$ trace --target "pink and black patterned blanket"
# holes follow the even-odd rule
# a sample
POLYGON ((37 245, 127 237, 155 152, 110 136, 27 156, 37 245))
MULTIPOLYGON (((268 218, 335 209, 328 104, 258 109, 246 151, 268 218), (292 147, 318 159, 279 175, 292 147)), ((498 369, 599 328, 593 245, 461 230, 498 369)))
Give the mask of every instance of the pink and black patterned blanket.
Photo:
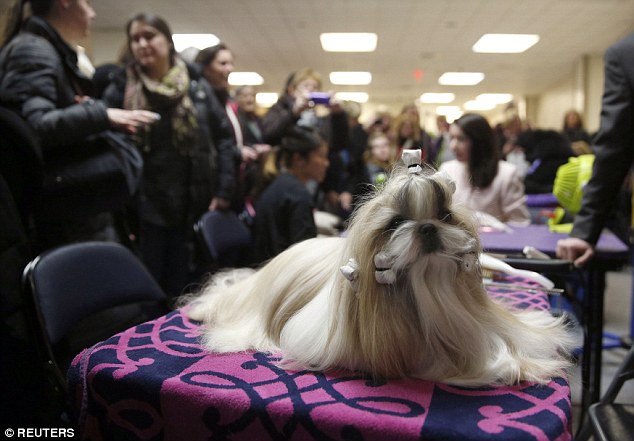
MULTIPOLYGON (((411 379, 376 383, 351 372, 287 372, 276 366, 277 355, 260 353, 210 354, 199 345, 200 327, 177 310, 156 320, 139 325, 85 350, 76 357, 67 375, 84 439, 204 440, 413 440, 571 440, 571 416, 570 388, 566 379, 558 378, 544 386, 524 383, 511 387, 461 388, 433 382, 411 379)), ((520 308, 549 308, 544 294, 495 288, 490 293, 520 308)))

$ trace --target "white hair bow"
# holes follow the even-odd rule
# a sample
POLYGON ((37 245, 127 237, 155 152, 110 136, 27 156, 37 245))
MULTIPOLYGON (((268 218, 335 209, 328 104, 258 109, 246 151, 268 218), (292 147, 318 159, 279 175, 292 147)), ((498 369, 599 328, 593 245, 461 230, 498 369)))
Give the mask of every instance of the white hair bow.
POLYGON ((392 284, 396 281, 396 276, 394 272, 391 268, 391 263, 392 259, 384 252, 380 252, 375 255, 374 259, 375 267, 376 267, 375 276, 376 281, 380 284, 392 284))
POLYGON ((422 152, 420 149, 413 150, 411 149, 404 149, 402 153, 402 159, 404 163, 408 168, 408 173, 418 173, 422 172, 421 162, 422 152))
POLYGON ((354 258, 350 258, 345 266, 340 267, 340 271, 344 277, 348 280, 353 290, 356 291, 358 290, 359 281, 358 280, 359 272, 359 268, 358 264, 354 258))

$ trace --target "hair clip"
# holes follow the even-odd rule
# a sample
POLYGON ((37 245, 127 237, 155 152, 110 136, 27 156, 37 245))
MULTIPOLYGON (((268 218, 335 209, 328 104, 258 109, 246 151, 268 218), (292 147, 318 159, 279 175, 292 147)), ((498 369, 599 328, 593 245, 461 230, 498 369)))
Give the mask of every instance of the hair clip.
POLYGON ((348 280, 353 290, 357 292, 359 284, 358 278, 359 274, 359 268, 358 264, 354 258, 350 258, 345 266, 340 267, 340 271, 344 277, 348 280))
POLYGON ((462 256, 461 266, 464 271, 471 272, 475 267, 477 260, 476 254, 474 253, 470 253, 462 256))
POLYGON ((418 173, 422 172, 421 161, 421 150, 419 149, 414 150, 410 149, 404 149, 401 156, 402 160, 408 169, 408 173, 418 173))
POLYGON ((396 279, 396 275, 391 268, 391 258, 384 252, 380 252, 375 255, 374 259, 375 267, 376 267, 375 276, 376 281, 380 284, 393 284, 396 279))

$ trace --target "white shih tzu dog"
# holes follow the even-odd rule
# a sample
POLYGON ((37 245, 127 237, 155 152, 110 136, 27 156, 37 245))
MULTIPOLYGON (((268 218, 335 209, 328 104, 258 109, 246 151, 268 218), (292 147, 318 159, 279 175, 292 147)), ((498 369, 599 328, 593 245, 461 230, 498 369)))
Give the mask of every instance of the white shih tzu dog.
POLYGON ((282 353, 281 365, 286 369, 323 371, 340 368, 363 372, 375 378, 413 377, 467 386, 516 383, 523 380, 542 382, 563 374, 569 365, 568 354, 575 344, 563 321, 544 311, 512 311, 490 299, 483 285, 478 259, 481 247, 471 214, 452 205, 453 183, 447 175, 420 167, 420 150, 403 152, 404 166, 396 167, 387 183, 354 212, 345 238, 315 238, 296 244, 273 259, 257 271, 237 270, 221 273, 199 295, 189 301, 188 316, 204 323, 204 345, 212 352, 232 352, 250 350, 282 353))

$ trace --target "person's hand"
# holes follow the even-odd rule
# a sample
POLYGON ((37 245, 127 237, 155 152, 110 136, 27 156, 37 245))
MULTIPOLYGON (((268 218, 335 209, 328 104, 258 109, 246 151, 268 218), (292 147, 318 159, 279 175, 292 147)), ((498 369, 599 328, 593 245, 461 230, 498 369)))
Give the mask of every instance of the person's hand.
POLYGON ((329 105, 330 111, 334 113, 339 113, 344 112, 344 109, 341 101, 335 98, 335 94, 331 92, 331 99, 329 105))
POLYGON ((558 258, 572 261, 576 267, 581 267, 588 263, 588 261, 594 256, 594 247, 589 243, 584 240, 578 238, 570 237, 571 238, 562 239, 557 242, 556 249, 556 254, 558 258))
POLYGON ((258 155, 258 156, 262 156, 266 154, 271 151, 272 147, 271 145, 267 144, 255 144, 251 147, 254 148, 258 155))
POLYGON ((89 96, 85 96, 75 95, 74 99, 75 103, 80 104, 93 100, 93 98, 89 96))
POLYGON ((229 200, 222 198, 218 197, 214 197, 211 202, 209 206, 209 211, 220 210, 224 210, 229 209, 231 203, 229 200))
POLYGON ((241 154, 242 162, 246 163, 250 163, 258 159, 258 153, 255 149, 250 146, 242 146, 240 149, 241 154))
POLYGON ((298 91, 294 95, 295 100, 293 104, 292 111, 295 115, 299 115, 305 110, 311 107, 311 102, 308 97, 308 94, 300 93, 302 92, 298 91))
POLYGON ((339 203, 342 209, 348 212, 352 211, 352 203, 353 197, 351 193, 346 191, 347 192, 342 192, 339 196, 339 203))
POLYGON ((131 134, 137 133, 139 127, 152 124, 160 119, 160 115, 154 112, 143 110, 127 110, 115 108, 108 108, 107 110, 108 118, 112 127, 117 130, 124 131, 131 134))

